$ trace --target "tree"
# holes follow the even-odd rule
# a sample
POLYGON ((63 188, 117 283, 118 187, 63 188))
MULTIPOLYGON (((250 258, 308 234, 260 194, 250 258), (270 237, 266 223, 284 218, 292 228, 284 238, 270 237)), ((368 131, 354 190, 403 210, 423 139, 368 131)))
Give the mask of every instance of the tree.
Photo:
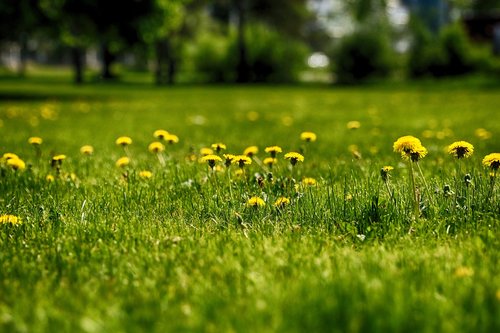
POLYGON ((262 22, 272 27, 281 33, 296 37, 300 37, 304 32, 304 27, 307 21, 312 19, 312 15, 307 6, 308 0, 275 0, 271 1, 261 0, 215 0, 211 2, 212 12, 214 18, 218 19, 227 24, 231 24, 231 17, 235 18, 236 23, 238 58, 236 62, 236 80, 241 83, 248 82, 250 78, 250 67, 248 63, 248 47, 245 36, 248 23, 254 22, 262 22))
POLYGON ((143 40, 149 45, 153 45, 156 59, 155 70, 155 82, 158 84, 172 84, 177 70, 178 56, 177 52, 181 31, 183 27, 186 10, 186 6, 189 4, 190 0, 153 0, 150 15, 143 18, 140 24, 140 29, 143 40))
POLYGON ((20 48, 20 65, 17 72, 22 76, 25 75, 28 46, 28 39, 39 31, 41 27, 47 26, 47 19, 43 13, 39 8, 38 4, 38 0, 3 0, 0 4, 0 42, 15 42, 19 44, 20 48))

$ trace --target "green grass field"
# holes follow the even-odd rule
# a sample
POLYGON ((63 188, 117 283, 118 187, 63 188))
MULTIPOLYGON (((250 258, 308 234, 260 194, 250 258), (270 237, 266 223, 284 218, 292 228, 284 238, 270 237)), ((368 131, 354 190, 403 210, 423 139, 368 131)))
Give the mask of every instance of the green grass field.
POLYGON ((25 162, 25 169, 14 170, 10 161, 3 157, 0 168, 0 215, 14 214, 22 223, 12 224, 4 217, 0 226, 0 332, 482 332, 500 332, 500 185, 495 173, 481 163, 485 155, 500 152, 500 86, 483 82, 451 82, 353 87, 309 86, 245 87, 219 86, 184 86, 161 88, 132 83, 71 86, 60 79, 44 80, 35 77, 27 80, 0 79, 0 154, 15 153, 25 162), (240 154, 251 145, 260 150, 244 168, 219 162, 213 170, 200 161, 202 148, 209 148, 214 143, 224 143, 228 148, 218 154, 240 154), (406 134, 418 137, 429 153, 416 164, 406 161, 393 151, 393 142, 406 134), (147 150, 159 128, 179 136, 179 143, 165 144, 165 152, 153 153, 147 150), (475 145, 472 157, 459 160, 447 153, 446 146, 461 139, 475 145), (267 147, 277 145, 283 149, 272 168, 264 164, 267 147), (283 156, 288 152, 301 152, 305 159, 293 167, 283 156), (414 190, 409 183, 409 166, 414 168, 418 206, 415 214, 414 190), (316 133, 317 141, 307 143, 299 137, 304 130, 316 133), (130 136, 134 142, 125 148, 114 143, 119 136, 130 136), (379 170, 386 165, 394 167, 385 183, 379 170), (95 151, 90 156, 79 153, 82 145, 91 145, 95 151), (116 167, 117 159, 127 156, 130 164, 116 167), (253 207, 248 201, 258 196, 264 205, 253 207), (34 136, 44 139, 40 146, 27 143, 34 136), (287 198, 290 203, 276 208, 276 199, 287 198), (62 154, 67 158, 51 163, 51 157, 62 154), (151 178, 141 177, 141 171, 151 171, 151 178), (304 178, 313 178, 316 184, 308 185, 304 178))

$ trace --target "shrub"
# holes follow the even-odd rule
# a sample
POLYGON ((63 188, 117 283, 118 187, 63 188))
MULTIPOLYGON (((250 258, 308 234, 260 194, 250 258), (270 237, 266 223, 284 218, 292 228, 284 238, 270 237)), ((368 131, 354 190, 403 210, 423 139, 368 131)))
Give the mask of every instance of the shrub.
POLYGON ((348 36, 343 38, 338 46, 334 51, 334 56, 335 70, 337 77, 337 82, 342 83, 353 83, 362 81, 372 77, 381 77, 386 76, 390 73, 393 66, 393 56, 388 36, 375 30, 362 29, 364 30, 359 30, 348 36))
MULTIPOLYGON (((292 82, 298 80, 300 72, 305 66, 307 54, 307 49, 303 43, 289 39, 262 25, 248 25, 246 34, 247 62, 249 69, 249 82, 292 82)), ((236 67, 238 60, 237 35, 233 32, 227 36, 214 34, 202 34, 195 42, 191 52, 192 66, 199 80, 211 82, 234 82, 236 77, 236 67)))
POLYGON ((440 34, 436 37, 422 27, 414 27, 414 39, 409 58, 408 66, 408 70, 411 77, 419 77, 429 75, 436 77, 453 76, 466 74, 482 69, 486 69, 489 65, 489 60, 481 53, 475 51, 464 30, 460 25, 454 24, 443 29, 440 34))

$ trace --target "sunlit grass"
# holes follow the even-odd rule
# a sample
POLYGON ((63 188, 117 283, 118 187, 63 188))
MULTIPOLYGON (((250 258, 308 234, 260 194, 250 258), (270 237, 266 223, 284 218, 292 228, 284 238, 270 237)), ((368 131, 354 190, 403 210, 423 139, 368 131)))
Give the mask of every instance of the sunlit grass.
POLYGON ((322 87, 183 87, 161 88, 135 84, 73 87, 56 80, 44 86, 34 81, 0 80, 0 153, 15 153, 26 165, 16 169, 3 158, 0 170, 0 259, 0 328, 7 332, 235 331, 434 332, 492 332, 500 329, 499 186, 495 169, 483 163, 485 155, 499 152, 498 90, 458 85, 449 90, 425 85, 348 88, 322 87), (428 153, 413 165, 392 150, 395 140, 406 135, 418 137, 428 153), (474 146, 472 156, 460 159, 449 153, 451 143, 462 140, 474 146), (408 167, 414 168, 415 186, 408 183, 408 167))

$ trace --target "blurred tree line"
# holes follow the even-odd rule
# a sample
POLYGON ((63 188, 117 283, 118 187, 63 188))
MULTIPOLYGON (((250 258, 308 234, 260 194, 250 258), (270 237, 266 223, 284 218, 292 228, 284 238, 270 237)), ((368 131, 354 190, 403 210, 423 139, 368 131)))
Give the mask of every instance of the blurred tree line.
MULTIPOLYGON (((463 27, 459 24, 450 24, 436 31, 427 24, 425 14, 411 11, 409 23, 403 27, 396 27, 390 22, 389 13, 394 1, 387 0, 108 0, 1 0, 0 5, 0 44, 15 43, 19 46, 19 74, 25 73, 30 41, 44 42, 68 57, 73 68, 75 82, 83 83, 88 50, 98 50, 100 67, 100 79, 115 79, 114 64, 126 54, 134 54, 135 67, 143 70, 151 69, 157 84, 173 84, 181 72, 191 73, 186 80, 200 82, 295 82, 305 67, 305 60, 311 52, 319 51, 327 53, 332 61, 332 70, 338 83, 353 83, 376 77, 385 77, 402 70, 411 77, 456 75, 478 70, 490 71, 494 62, 485 47, 478 49, 472 45, 463 27), (396 44, 398 40, 407 40, 409 48, 398 54, 396 44), (342 22, 342 35, 330 30, 338 22, 342 22), (331 3, 329 9, 324 9, 325 3, 331 3)), ((423 2, 444 2, 449 10, 476 11, 500 9, 499 0, 400 0, 410 8, 412 4, 423 2)))

